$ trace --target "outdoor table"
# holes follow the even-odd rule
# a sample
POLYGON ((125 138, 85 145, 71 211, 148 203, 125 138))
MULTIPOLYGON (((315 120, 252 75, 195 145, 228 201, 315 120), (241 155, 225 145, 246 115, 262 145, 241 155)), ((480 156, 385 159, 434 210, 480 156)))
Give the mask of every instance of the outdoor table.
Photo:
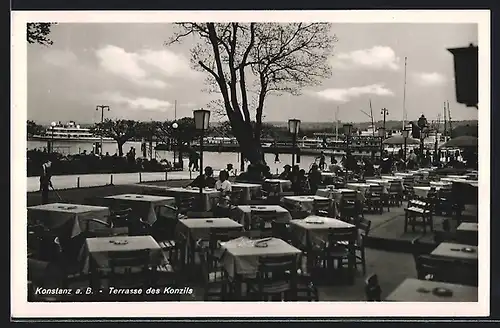
POLYGON ((388 180, 395 180, 403 182, 403 177, 401 176, 384 175, 383 175, 382 174, 381 179, 388 180))
POLYGON ((429 171, 417 170, 413 170, 408 172, 410 173, 414 176, 421 176, 425 179, 427 179, 429 176, 429 171))
POLYGON ((289 180, 275 179, 266 179, 263 184, 262 188, 265 190, 267 188, 266 185, 277 183, 279 184, 280 188, 279 192, 285 192, 291 190, 292 184, 293 183, 289 180))
POLYGON ((249 227, 252 219, 252 212, 265 211, 276 211, 276 222, 284 222, 286 223, 290 221, 292 217, 288 210, 278 205, 240 205, 235 208, 231 210, 230 215, 233 220, 240 223, 245 227, 249 227))
POLYGON ((322 180, 329 179, 336 177, 338 175, 334 172, 323 171, 322 170, 321 175, 322 180))
MULTIPOLYGON (((347 189, 351 189, 359 192, 364 195, 365 194, 369 191, 370 187, 370 184, 368 183, 347 183, 346 186, 347 189)), ((373 185, 377 185, 379 184, 375 184, 373 185)))
POLYGON ((385 188, 389 188, 391 183, 391 180, 387 179, 367 179, 366 182, 368 184, 375 184, 384 186, 385 188))
MULTIPOLYGON (((210 237, 210 232, 217 229, 238 228, 243 228, 243 225, 229 218, 188 218, 190 219, 180 220, 177 226, 177 232, 180 233, 186 237, 186 252, 192 255, 190 258, 194 258, 195 244, 198 240, 208 241, 210 237)), ((183 263, 187 260, 184 258, 183 263)))
POLYGON ((448 175, 445 177, 452 179, 466 179, 469 177, 466 175, 448 175))
POLYGON ((413 174, 411 173, 397 172, 393 174, 397 177, 405 178, 403 177, 413 177, 413 174))
POLYGON ((318 241, 328 241, 328 234, 330 229, 340 229, 353 228, 355 225, 333 218, 324 217, 312 215, 304 219, 295 219, 290 221, 292 233, 295 234, 300 242, 309 250, 318 241))
POLYGON ((257 197, 261 194, 262 187, 263 186, 259 184, 245 183, 239 182, 235 182, 230 184, 233 191, 243 190, 242 191, 242 200, 245 201, 249 201, 256 198, 257 197))
POLYGON ((335 189, 325 188, 327 189, 318 189, 316 193, 317 196, 321 196, 330 198, 334 200, 338 204, 340 204, 342 200, 342 197, 344 193, 355 193, 357 198, 359 202, 364 202, 365 198, 363 194, 355 190, 345 188, 335 189))
MULTIPOLYGON (((150 255, 150 266, 155 267, 163 262, 163 254, 160 245, 154 240, 152 236, 118 236, 114 237, 87 238, 83 252, 85 262, 83 271, 95 276, 97 268, 109 268, 109 260, 113 253, 120 252, 130 252, 142 250, 148 250, 150 255)), ((96 280, 92 279, 92 284, 94 284, 96 280)))
POLYGON ((230 277, 253 276, 258 272, 259 262, 259 258, 265 256, 282 256, 293 255, 297 256, 302 253, 300 250, 282 240, 282 239, 272 237, 265 241, 268 247, 256 247, 256 240, 252 240, 245 237, 241 237, 230 241, 221 243, 221 247, 226 250, 221 260, 222 263, 225 270, 230 277))
POLYGON ((451 189, 452 183, 453 182, 441 181, 431 181, 430 184, 431 187, 450 187, 451 189))
POLYGON ((474 180, 462 179, 456 178, 444 177, 440 179, 442 182, 459 183, 466 184, 477 188, 478 186, 478 180, 474 180))
POLYGON ((443 242, 436 247, 431 253, 432 256, 449 258, 457 260, 461 260, 476 261, 478 260, 478 251, 477 246, 472 246, 470 245, 453 243, 443 242), (463 250, 471 248, 472 252, 467 252, 463 250))
POLYGON ((313 211, 314 207, 314 202, 315 200, 324 201, 331 201, 331 199, 327 197, 320 196, 314 195, 300 195, 296 196, 287 196, 283 197, 283 200, 282 200, 284 204, 289 204, 297 206, 303 211, 309 212, 313 211))
POLYGON ((179 220, 179 224, 177 225, 177 229, 185 235, 190 240, 195 241, 201 239, 208 240, 210 236, 210 232, 215 229, 242 228, 243 226, 239 223, 227 217, 223 217, 221 218, 191 218, 183 220, 179 220))
POLYGON ((457 227, 457 231, 476 232, 477 234, 478 230, 478 223, 468 222, 463 222, 457 227))
POLYGON ((412 302, 477 302, 478 298, 478 288, 476 287, 425 280, 420 280, 412 278, 407 278, 384 300, 389 301, 412 302), (441 288, 451 291, 452 294, 448 296, 440 296, 433 291, 437 288, 441 288))
POLYGON ((175 197, 158 196, 150 195, 128 194, 122 194, 120 195, 116 195, 105 197, 106 200, 110 202, 110 207, 113 207, 115 205, 123 205, 129 207, 134 211, 140 213, 147 222, 152 225, 157 219, 158 206, 166 205, 175 206, 175 197))
MULTIPOLYGON (((176 198, 181 197, 193 197, 198 200, 200 196, 200 189, 197 187, 188 187, 184 188, 180 187, 176 187, 172 188, 164 188, 165 194, 176 198)), ((203 197, 202 203, 203 207, 202 210, 207 211, 211 211, 219 199, 221 194, 221 192, 215 189, 211 188, 204 188, 202 191, 202 199, 203 197)))
POLYGON ((413 186, 414 194, 416 197, 424 199, 427 198, 429 191, 430 193, 431 188, 433 188, 437 191, 438 191, 443 187, 435 186, 431 186, 433 187, 427 186, 415 186, 414 188, 413 186))
POLYGON ((63 203, 53 203, 28 207, 28 216, 30 219, 38 220, 48 228, 54 230, 60 230, 63 235, 59 237, 75 237, 85 230, 85 221, 91 219, 97 219, 103 221, 108 222, 110 213, 109 208, 105 207, 63 203), (69 229, 58 229, 64 227, 69 229))

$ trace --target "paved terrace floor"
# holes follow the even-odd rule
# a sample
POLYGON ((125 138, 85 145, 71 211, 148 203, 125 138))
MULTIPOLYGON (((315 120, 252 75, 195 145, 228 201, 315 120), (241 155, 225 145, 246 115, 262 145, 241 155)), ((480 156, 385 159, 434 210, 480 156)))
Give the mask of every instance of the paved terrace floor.
MULTIPOLYGON (((104 186, 112 184, 115 185, 122 185, 133 184, 143 182, 174 180, 189 180, 193 179, 199 175, 199 172, 181 171, 176 171, 172 172, 147 172, 135 173, 91 174, 69 175, 59 175, 51 177, 54 189, 59 190, 75 188, 104 186)), ((27 192, 32 192, 40 190, 39 176, 27 177, 27 192)), ((218 171, 215 171, 213 175, 218 176, 218 171)))

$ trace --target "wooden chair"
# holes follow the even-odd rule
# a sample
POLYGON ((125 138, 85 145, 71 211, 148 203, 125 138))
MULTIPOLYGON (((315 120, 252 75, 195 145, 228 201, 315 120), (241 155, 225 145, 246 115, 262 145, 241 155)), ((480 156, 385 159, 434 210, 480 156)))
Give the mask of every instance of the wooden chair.
POLYGON ((335 268, 335 262, 337 262, 337 268, 342 268, 346 263, 348 267, 349 280, 352 284, 354 281, 354 272, 356 265, 356 260, 355 245, 357 237, 357 230, 355 226, 354 228, 334 229, 329 229, 328 236, 328 241, 323 245, 320 260, 323 264, 323 268, 335 268))
POLYGON ((272 234, 272 221, 276 220, 277 215, 275 210, 259 210, 257 211, 251 210, 250 217, 251 217, 250 228, 249 230, 259 230, 262 232, 268 232, 272 234))
POLYGON ((203 278, 203 287, 204 291, 203 298, 204 301, 208 301, 219 300, 219 301, 226 300, 229 290, 228 292, 229 283, 228 278, 224 270, 220 267, 219 262, 219 258, 213 256, 207 248, 205 248, 200 251, 200 259, 201 267, 203 278))
POLYGON ((136 250, 138 251, 116 252, 110 254, 109 262, 110 266, 109 285, 119 288, 140 288, 149 287, 151 284, 150 257, 149 250, 136 250))
POLYGON ((365 281, 365 290, 366 300, 370 302, 380 302, 381 300, 381 295, 382 291, 379 282, 377 274, 371 274, 365 281))
POLYGON ((248 296, 253 300, 265 301, 274 299, 279 301, 291 299, 295 292, 297 265, 297 256, 275 256, 271 257, 259 257, 259 267, 256 279, 248 283, 248 296))
POLYGON ((195 204, 196 198, 194 197, 177 197, 176 200, 176 206, 166 205, 161 206, 159 210, 161 215, 169 218, 173 218, 179 220, 188 218, 188 213, 195 208, 195 204))
POLYGON ((329 200, 326 200, 314 199, 313 204, 313 212, 312 214, 320 216, 329 217, 334 217, 334 212, 332 204, 333 202, 329 200))
POLYGON ((117 209, 111 210, 110 217, 109 215, 109 220, 115 228, 116 227, 127 227, 129 221, 134 219, 133 216, 133 211, 132 209, 127 207, 128 208, 117 209))
POLYGON ((368 192, 365 194, 366 200, 365 204, 368 209, 375 211, 377 211, 382 214, 383 212, 383 206, 384 202, 383 195, 383 186, 377 185, 370 185, 368 192))
POLYGON ((403 197, 403 191, 401 183, 398 181, 391 181, 389 185, 388 192, 389 203, 398 206, 398 207, 402 205, 403 197))
POLYGON ((360 209, 358 204, 357 193, 353 191, 354 192, 343 192, 341 198, 339 209, 340 209, 340 216, 342 220, 346 221, 350 218, 358 218, 360 213, 360 209))
POLYGON ((280 192, 281 188, 281 187, 279 182, 266 182, 263 184, 262 197, 265 203, 270 205, 279 204, 281 196, 280 192))
POLYGON ((452 259, 438 257, 434 257, 430 255, 424 255, 417 256, 416 260, 417 278, 421 280, 426 280, 439 281, 453 283, 453 270, 456 266, 454 260, 452 259))
POLYGON ((301 253, 298 259, 299 267, 296 272, 296 281, 295 294, 292 301, 304 301, 308 302, 315 301, 315 302, 319 301, 319 293, 318 289, 316 285, 313 281, 311 274, 308 267, 302 265, 304 262, 304 253, 301 253))
POLYGON ((415 199, 408 202, 408 206, 405 209, 405 217, 404 232, 407 232, 408 225, 412 226, 412 231, 415 232, 415 226, 420 224, 423 228, 423 232, 426 233, 426 227, 429 226, 431 232, 435 231, 434 230, 433 225, 433 217, 432 213, 431 204, 427 202, 415 199))

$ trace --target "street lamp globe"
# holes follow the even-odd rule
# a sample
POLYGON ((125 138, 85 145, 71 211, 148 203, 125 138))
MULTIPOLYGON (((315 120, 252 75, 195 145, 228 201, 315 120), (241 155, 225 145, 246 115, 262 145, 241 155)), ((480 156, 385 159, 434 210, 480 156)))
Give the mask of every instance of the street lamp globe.
POLYGON ((293 135, 297 135, 300 129, 300 125, 301 121, 297 119, 289 119, 288 124, 289 133, 290 133, 293 135))
POLYGON ((178 123, 174 122, 172 125, 173 130, 174 129, 177 129, 178 127, 178 123))
POLYGON ((58 124, 55 122, 51 122, 51 126, 54 127, 58 124))

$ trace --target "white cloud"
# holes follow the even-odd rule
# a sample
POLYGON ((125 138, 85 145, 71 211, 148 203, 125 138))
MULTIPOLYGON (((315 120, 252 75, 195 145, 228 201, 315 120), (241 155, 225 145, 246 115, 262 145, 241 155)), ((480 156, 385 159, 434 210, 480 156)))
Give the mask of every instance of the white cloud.
POLYGON ((400 68, 399 64, 400 58, 396 56, 396 54, 392 48, 387 46, 374 46, 373 48, 357 50, 346 53, 340 53, 331 59, 331 65, 335 68, 345 69, 356 68, 365 68, 378 70, 383 69, 397 70, 400 68))
POLYGON ((435 72, 428 73, 424 72, 419 72, 421 73, 414 73, 413 76, 414 79, 417 84, 423 86, 438 86, 443 85, 445 84, 447 80, 445 76, 439 73, 435 72))
POLYGON ((54 66, 65 67, 69 66, 73 64, 76 64, 77 60, 77 56, 72 52, 68 50, 62 50, 50 49, 50 50, 44 53, 43 56, 43 60, 47 63, 54 66))
POLYGON ((122 48, 111 45, 109 45, 96 51, 96 56, 98 57, 101 68, 105 70, 141 86, 155 88, 166 88, 169 84, 162 80, 153 77, 157 72, 167 77, 185 77, 192 78, 197 77, 199 73, 190 68, 188 60, 183 56, 167 50, 142 50, 138 52, 128 52, 122 48))
POLYGON ((174 105, 168 101, 152 98, 142 97, 132 98, 126 97, 118 93, 109 94, 101 95, 100 98, 118 105, 125 105, 128 109, 137 110, 149 110, 163 112, 169 111, 174 105))
POLYGON ((162 50, 158 51, 152 50, 145 50, 140 52, 138 56, 139 60, 160 70, 160 72, 169 77, 181 77, 196 78, 200 73, 191 69, 189 61, 183 56, 168 50, 162 50))
POLYGON ((391 90, 387 88, 382 84, 371 84, 373 85, 359 86, 361 87, 339 88, 331 88, 316 92, 314 92, 315 95, 326 100, 344 103, 352 99, 366 94, 382 96, 393 96, 394 94, 391 90))

